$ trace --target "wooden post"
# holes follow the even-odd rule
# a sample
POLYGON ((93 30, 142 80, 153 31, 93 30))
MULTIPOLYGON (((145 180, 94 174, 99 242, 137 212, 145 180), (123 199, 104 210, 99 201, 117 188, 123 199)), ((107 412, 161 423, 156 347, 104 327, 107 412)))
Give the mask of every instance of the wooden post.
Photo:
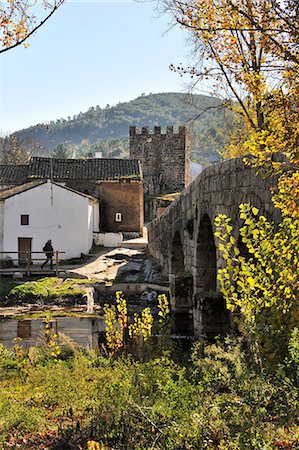
POLYGON ((30 276, 30 263, 31 261, 30 262, 30 258, 31 260, 30 255, 31 257, 30 252, 26 252, 27 260, 27 268, 26 272, 27 276, 30 276))
POLYGON ((58 276, 59 268, 59 253, 56 249, 55 256, 55 264, 56 276, 58 276))

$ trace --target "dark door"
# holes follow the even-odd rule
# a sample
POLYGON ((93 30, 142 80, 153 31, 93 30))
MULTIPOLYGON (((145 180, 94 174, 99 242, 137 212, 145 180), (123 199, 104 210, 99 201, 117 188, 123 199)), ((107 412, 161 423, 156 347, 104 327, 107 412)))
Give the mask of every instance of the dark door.
POLYGON ((19 266, 23 266, 27 265, 28 257, 31 263, 31 248, 32 238, 18 238, 18 260, 19 266))

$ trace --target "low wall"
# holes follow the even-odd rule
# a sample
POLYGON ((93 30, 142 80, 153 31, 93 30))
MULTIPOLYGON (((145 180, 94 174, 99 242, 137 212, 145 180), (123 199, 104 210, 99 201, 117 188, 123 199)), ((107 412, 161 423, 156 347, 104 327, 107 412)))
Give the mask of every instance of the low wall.
POLYGON ((93 233, 93 238, 95 245, 99 245, 105 247, 120 247, 123 240, 123 234, 121 233, 93 233))

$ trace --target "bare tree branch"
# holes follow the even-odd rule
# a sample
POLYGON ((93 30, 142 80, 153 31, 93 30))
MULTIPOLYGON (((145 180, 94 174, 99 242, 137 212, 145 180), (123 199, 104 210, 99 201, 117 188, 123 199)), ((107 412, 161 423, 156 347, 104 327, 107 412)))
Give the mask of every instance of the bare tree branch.
MULTIPOLYGON (((49 3, 45 3, 45 8, 51 8, 51 10, 44 19, 39 22, 38 24, 33 26, 33 28, 27 27, 27 32, 24 37, 22 32, 21 38, 16 35, 15 39, 12 35, 11 40, 8 40, 9 43, 0 50, 0 54, 8 51, 26 42, 29 37, 30 37, 49 20, 52 16, 65 1, 66 0, 55 0, 54 4, 49 3)), ((18 4, 19 11, 21 7, 22 14, 28 21, 32 25, 34 22, 34 16, 28 16, 25 10, 22 12, 22 4, 18 4)), ((3 19, 4 12, 0 10, 0 19, 3 19)), ((3 22, 0 24, 0 28, 4 29, 3 22)), ((7 31, 7 35, 9 36, 11 32, 7 31)), ((12 17, 12 12, 11 15, 12 17)))

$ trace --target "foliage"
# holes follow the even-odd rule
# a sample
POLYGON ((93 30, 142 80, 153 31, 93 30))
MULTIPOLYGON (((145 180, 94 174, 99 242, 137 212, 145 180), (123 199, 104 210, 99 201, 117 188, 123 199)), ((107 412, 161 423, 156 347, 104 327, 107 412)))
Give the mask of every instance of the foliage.
POLYGON ((42 6, 45 12, 41 17, 39 23, 37 17, 37 0, 10 0, 5 2, 1 2, 0 9, 0 54, 24 43, 25 48, 30 44, 24 42, 45 23, 64 2, 64 0, 52 0, 54 1, 42 0, 42 6))
POLYGON ((64 159, 72 157, 72 155, 70 149, 66 147, 62 144, 58 144, 53 150, 52 155, 54 158, 59 158, 64 159))
POLYGON ((286 359, 286 363, 289 368, 291 368, 293 374, 295 378, 297 383, 299 382, 299 331, 297 327, 295 327, 292 332, 291 337, 288 344, 288 355, 286 359))
POLYGON ((149 307, 142 310, 141 315, 135 312, 133 322, 128 326, 129 336, 132 340, 133 344, 133 348, 137 356, 141 357, 143 352, 144 343, 148 341, 152 334, 153 325, 154 321, 153 315, 152 315, 149 307))
POLYGON ((257 157, 257 164, 270 163, 272 154, 281 151, 285 152, 298 161, 298 68, 299 64, 298 53, 298 2, 274 0, 267 2, 260 0, 255 1, 229 0, 192 0, 187 2, 180 0, 160 0, 165 9, 173 14, 174 20, 189 32, 194 46, 193 58, 194 64, 188 68, 172 65, 172 69, 183 75, 189 73, 195 84, 209 80, 208 88, 224 98, 223 104, 234 112, 235 121, 230 138, 230 142, 222 152, 223 157, 233 157, 243 154, 250 153, 257 157))
MULTIPOLYGON (((267 102, 264 106, 263 110, 264 114, 264 127, 261 129, 249 130, 243 131, 243 139, 240 135, 235 137, 226 149, 223 156, 237 156, 244 153, 252 155, 251 159, 246 162, 257 167, 262 167, 264 172, 280 174, 285 171, 286 161, 289 161, 289 168, 298 166, 299 124, 298 103, 299 105, 298 88, 298 80, 292 85, 288 84, 287 93, 282 90, 276 91, 273 90, 267 97, 267 102), (286 159, 280 161, 274 154, 284 153, 286 159), (239 143, 235 142, 239 137, 239 143)), ((285 179, 292 176, 291 170, 287 170, 284 175, 285 179)))
POLYGON ((14 287, 18 285, 18 283, 10 277, 2 277, 0 285, 0 300, 3 301, 14 287))
POLYGON ((128 357, 108 358, 99 355, 97 351, 74 346, 66 359, 55 359, 50 355, 42 359, 29 357, 35 351, 0 348, 0 389, 0 441, 3 449, 11 447, 26 449, 48 448, 139 449, 151 448, 169 450, 176 448, 218 450, 249 450, 298 448, 298 392, 295 385, 281 371, 263 376, 249 364, 240 342, 231 339, 209 345, 196 346, 187 365, 174 361, 169 355, 144 361, 128 357))
POLYGON ((39 143, 45 148, 39 152, 41 156, 47 156, 52 149, 61 144, 67 149, 67 153, 73 157, 78 157, 92 155, 97 151, 102 152, 103 156, 111 158, 127 157, 129 153, 128 131, 130 125, 142 126, 147 125, 151 130, 156 125, 160 125, 163 129, 170 125, 176 126, 184 124, 190 125, 191 135, 191 150, 194 150, 194 160, 208 159, 211 152, 215 153, 222 148, 227 141, 227 131, 230 127, 232 116, 220 108, 222 102, 218 98, 200 95, 191 95, 175 93, 164 93, 141 96, 129 102, 120 103, 114 106, 107 105, 106 108, 92 107, 87 111, 65 119, 60 119, 19 131, 16 135, 39 143))
MULTIPOLYGON (((120 298, 119 296, 117 299, 116 307, 113 305, 104 305, 104 314, 106 326, 105 335, 106 333, 106 344, 109 350, 111 356, 115 355, 124 345, 124 328, 120 324, 124 323, 122 319, 124 314, 123 304, 119 302, 120 298), (118 318, 117 311, 120 315, 120 319, 118 322, 118 318)), ((117 294, 119 295, 119 291, 117 294)))
MULTIPOLYGON (((253 26, 253 22, 257 17, 262 27, 267 19, 267 4, 262 1, 242 3, 243 15, 239 13, 239 1, 233 2, 229 0, 219 0, 212 2, 205 0, 192 0, 186 3, 179 0, 165 2, 170 6, 177 22, 182 26, 190 30, 195 41, 197 60, 203 61, 199 65, 186 69, 198 80, 211 79, 216 87, 226 96, 228 103, 233 109, 235 105, 229 100, 232 98, 237 101, 238 107, 237 111, 252 128, 263 128, 263 100, 266 93, 266 81, 269 69, 274 71, 275 63, 261 32, 253 26)), ((183 72, 187 72, 184 68, 179 67, 173 69, 183 72)))
POLYGON ((166 323, 167 319, 168 319, 170 312, 169 302, 165 294, 162 294, 158 296, 158 308, 159 322, 162 324, 166 323))
POLYGON ((56 277, 45 277, 32 282, 28 282, 15 286, 9 293, 8 298, 10 299, 17 298, 24 301, 26 299, 36 300, 40 299, 47 300, 51 300, 57 298, 61 298, 73 296, 81 296, 84 292, 83 288, 78 287, 78 284, 83 285, 90 282, 90 280, 78 279, 71 279, 63 280, 56 277))
POLYGON ((1 164, 10 165, 18 165, 27 164, 29 159, 31 155, 35 153, 39 150, 39 146, 34 143, 28 139, 23 139, 22 137, 14 135, 9 136, 0 137, 0 160, 1 164))
POLYGON ((278 227, 259 214, 258 210, 248 204, 240 205, 240 218, 243 224, 240 230, 240 242, 235 238, 229 218, 220 214, 215 222, 217 229, 216 236, 219 240, 219 248, 224 260, 224 266, 219 273, 219 281, 229 308, 241 316, 237 319, 250 342, 255 344, 260 355, 280 361, 286 356, 289 340, 298 317, 298 235, 299 231, 298 202, 299 183, 298 166, 299 145, 298 46, 298 2, 273 0, 266 1, 216 0, 193 0, 186 2, 179 0, 162 0, 162 4, 173 13, 176 22, 189 31, 194 45, 194 65, 188 68, 177 66, 171 68, 182 74, 188 73, 195 80, 194 85, 207 79, 216 91, 224 97, 226 104, 234 113, 235 126, 228 145, 222 155, 227 158, 249 153, 246 163, 258 168, 264 175, 274 174, 279 176, 277 189, 274 193, 273 202, 282 212, 282 221, 278 227))
MULTIPOLYGON (((124 299, 122 291, 116 291, 116 305, 104 305, 104 314, 106 326, 106 343, 110 355, 113 356, 123 348, 127 344, 128 347, 132 343, 132 349, 135 354, 140 357, 142 356, 144 348, 144 343, 146 343, 152 335, 154 319, 149 307, 142 310, 141 314, 135 313, 133 319, 132 323, 129 324, 126 300, 124 299), (131 343, 128 340, 130 337, 131 343)), ((162 324, 166 323, 170 311, 168 299, 164 294, 158 296, 158 314, 160 318, 159 322, 162 324)))
POLYGON ((257 345, 260 353, 276 360, 281 360, 286 354, 288 343, 293 329, 298 320, 299 307, 298 300, 299 272, 298 268, 299 260, 299 219, 284 214, 280 224, 276 226, 259 213, 258 209, 247 204, 240 204, 240 218, 243 224, 239 231, 243 249, 240 253, 240 245, 233 236, 230 221, 226 216, 220 215, 214 220, 217 228, 215 235, 219 240, 219 248, 226 265, 218 272, 218 278, 229 309, 240 313, 245 321, 243 325, 248 338, 253 340, 257 345))
POLYGON ((61 350, 59 345, 58 342, 58 336, 55 331, 52 327, 50 321, 51 317, 47 317, 46 319, 45 330, 45 343, 48 348, 51 351, 50 356, 57 362, 61 354, 61 350))
POLYGON ((272 198, 274 206, 280 209, 283 215, 296 219, 298 219, 299 215, 299 204, 298 200, 299 186, 299 171, 287 171, 280 176, 278 182, 278 187, 272 198))

